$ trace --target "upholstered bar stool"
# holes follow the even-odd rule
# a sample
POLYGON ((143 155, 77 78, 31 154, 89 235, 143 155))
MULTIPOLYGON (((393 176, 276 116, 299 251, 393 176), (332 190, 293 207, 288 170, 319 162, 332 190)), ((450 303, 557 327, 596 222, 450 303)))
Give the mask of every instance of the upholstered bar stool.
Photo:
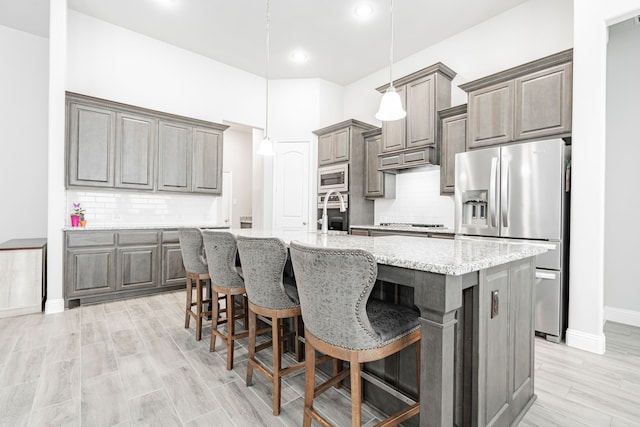
MULTIPOLYGON (((365 250, 321 248, 303 245, 294 241, 289 246, 300 299, 302 314, 305 326, 305 360, 306 368, 304 414, 303 425, 309 427, 313 418, 323 425, 331 425, 313 408, 313 399, 350 374, 352 409, 352 426, 361 426, 362 389, 361 364, 387 357, 415 343, 419 347, 420 336, 419 317, 418 311, 411 308, 368 299, 377 277, 377 263, 371 254, 365 250), (350 363, 348 368, 319 386, 315 387, 315 350, 350 363)), ((419 413, 419 401, 392 415, 377 425, 382 426, 396 425, 419 413)))
POLYGON ((223 319, 218 304, 212 304, 212 324, 210 350, 214 352, 216 337, 220 337, 225 343, 227 347, 227 369, 232 370, 235 340, 244 338, 248 336, 248 330, 240 333, 235 333, 235 320, 246 317, 247 312, 246 303, 242 309, 243 313, 236 314, 235 296, 245 296, 246 291, 244 282, 235 265, 237 250, 235 237, 230 232, 203 230, 203 236, 204 244, 211 284, 212 292, 216 295, 224 295, 226 300, 225 306, 226 315, 223 319), (226 322, 226 335, 216 328, 226 322))
POLYGON ((283 283, 283 274, 288 256, 288 251, 283 241, 277 238, 252 238, 237 236, 237 243, 249 304, 249 355, 246 380, 247 386, 251 385, 254 368, 268 377, 273 382, 273 415, 279 415, 281 399, 281 378, 286 375, 304 369, 304 362, 297 363, 282 369, 282 356, 285 333, 284 319, 292 318, 295 330, 295 344, 296 360, 301 360, 301 345, 298 339, 301 313, 297 289, 292 285, 283 283), (273 361, 272 370, 255 358, 255 353, 272 346, 273 361), (257 329, 257 315, 271 319, 271 328, 257 329), (272 340, 256 347, 256 336, 270 331, 272 335, 272 340))
POLYGON ((183 262, 186 272, 186 305, 185 328, 189 329, 191 316, 196 320, 196 340, 201 340, 203 318, 211 314, 211 311, 203 311, 204 304, 211 303, 211 299, 203 299, 203 283, 210 279, 207 263, 204 254, 203 239, 201 230, 197 228, 179 228, 178 233, 183 262), (195 282, 196 288, 196 303, 192 302, 192 292, 193 282, 195 282), (195 306, 195 312, 191 309, 195 306))

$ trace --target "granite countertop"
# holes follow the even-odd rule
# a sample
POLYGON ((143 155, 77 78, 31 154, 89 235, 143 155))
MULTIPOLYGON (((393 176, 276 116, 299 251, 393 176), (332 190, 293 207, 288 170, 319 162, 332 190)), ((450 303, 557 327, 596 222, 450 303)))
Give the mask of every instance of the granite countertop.
POLYGON ((24 238, 22 239, 15 239, 9 240, 0 244, 0 250, 13 250, 36 249, 40 249, 47 245, 47 238, 24 238))
POLYGON ((224 229, 230 227, 227 225, 207 224, 114 224, 110 225, 88 225, 85 227, 76 227, 66 226, 61 229, 64 231, 86 231, 121 230, 148 229, 177 229, 183 227, 190 227, 216 229, 224 229))
POLYGON ((406 224, 400 224, 398 225, 351 225, 350 228, 371 230, 392 231, 412 232, 417 233, 434 233, 451 234, 455 234, 454 229, 442 227, 425 227, 413 226, 406 224))
POLYGON ((460 275, 517 260, 538 255, 548 250, 542 245, 512 243, 497 241, 478 241, 458 239, 427 239, 423 237, 401 236, 383 236, 375 237, 348 235, 333 233, 323 235, 318 232, 247 229, 230 229, 231 234, 251 237, 279 237, 287 244, 294 240, 306 244, 314 246, 353 249, 363 249, 372 253, 378 263, 439 274, 460 275))

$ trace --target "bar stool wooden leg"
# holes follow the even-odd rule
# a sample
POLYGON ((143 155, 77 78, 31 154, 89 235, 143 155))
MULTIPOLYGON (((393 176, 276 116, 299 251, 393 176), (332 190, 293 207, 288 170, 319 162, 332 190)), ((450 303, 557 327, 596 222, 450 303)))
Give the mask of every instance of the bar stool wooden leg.
POLYGON ((272 318, 272 328, 273 362, 272 378, 273 386, 273 415, 277 416, 280 412, 281 376, 280 374, 282 349, 281 342, 282 332, 281 323, 282 319, 278 319, 275 315, 272 318))
POLYGON ((190 317, 191 317, 190 313, 192 305, 192 284, 191 279, 187 276, 186 283, 186 306, 185 325, 185 329, 188 329, 190 324, 190 317))
POLYGON ((361 427, 361 416, 362 394, 362 379, 360 374, 361 366, 355 359, 355 357, 350 361, 351 396, 351 409, 352 427, 361 427))
POLYGON ((197 297, 196 304, 196 341, 200 341, 202 336, 202 317, 203 295, 202 282, 198 277, 195 279, 196 283, 196 299, 197 297))
POLYGON ((227 294, 226 306, 227 314, 227 335, 226 339, 227 351, 227 370, 231 370, 233 366, 234 342, 232 338, 235 334, 234 319, 234 306, 233 295, 227 294))
MULTIPOLYGON (((253 360, 255 353, 256 340, 257 330, 257 315, 253 311, 249 311, 249 340, 248 359, 253 360)), ((246 385, 249 386, 252 384, 253 366, 252 362, 247 364, 246 385)))
POLYGON ((305 347, 305 389, 304 404, 303 427, 311 427, 311 408, 312 408, 315 390, 315 350, 311 345, 307 344, 305 347))
POLYGON ((295 341, 294 346, 296 358, 297 363, 302 361, 302 343, 300 339, 298 339, 301 335, 300 333, 302 329, 301 324, 301 316, 297 316, 293 319, 295 331, 295 341))
MULTIPOLYGON (((215 349, 216 337, 216 333, 213 332, 217 328, 219 316, 220 304, 217 296, 214 298, 212 298, 212 327, 211 325, 212 331, 210 341, 210 352, 213 352, 215 349)), ((218 294, 214 292, 216 295, 218 294)))

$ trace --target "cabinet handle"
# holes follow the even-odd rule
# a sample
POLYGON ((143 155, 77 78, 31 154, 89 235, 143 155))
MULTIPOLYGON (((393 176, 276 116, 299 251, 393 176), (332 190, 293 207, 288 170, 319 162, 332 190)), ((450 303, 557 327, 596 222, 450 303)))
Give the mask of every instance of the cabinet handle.
POLYGON ((500 291, 496 290, 491 292, 491 320, 499 314, 499 292, 500 291))

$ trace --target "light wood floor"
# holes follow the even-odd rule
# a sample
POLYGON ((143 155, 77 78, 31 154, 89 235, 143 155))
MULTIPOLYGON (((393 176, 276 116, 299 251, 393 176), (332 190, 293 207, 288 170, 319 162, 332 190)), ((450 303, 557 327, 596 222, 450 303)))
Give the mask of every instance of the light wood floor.
MULTIPOLYGON (((209 329, 204 329, 202 342, 195 342, 193 325, 188 331, 183 328, 184 292, 177 292, 136 299, 86 306, 52 315, 35 314, 0 320, 0 425, 7 426, 113 426, 268 426, 301 426, 304 385, 304 372, 288 378, 283 383, 281 416, 273 417, 271 413, 271 386, 260 373, 254 374, 254 386, 247 388, 244 382, 246 367, 246 340, 236 347, 236 361, 232 372, 225 369, 225 348, 219 341, 215 353, 208 353, 209 329)), ((536 339, 536 391, 538 398, 520 426, 640 426, 640 329, 612 323, 606 325, 607 355, 601 356, 536 339)), ((337 391, 331 390, 316 400, 315 406, 338 426, 350 426, 349 399, 337 391)), ((372 409, 363 410, 363 423, 371 427, 379 418, 372 409)))

